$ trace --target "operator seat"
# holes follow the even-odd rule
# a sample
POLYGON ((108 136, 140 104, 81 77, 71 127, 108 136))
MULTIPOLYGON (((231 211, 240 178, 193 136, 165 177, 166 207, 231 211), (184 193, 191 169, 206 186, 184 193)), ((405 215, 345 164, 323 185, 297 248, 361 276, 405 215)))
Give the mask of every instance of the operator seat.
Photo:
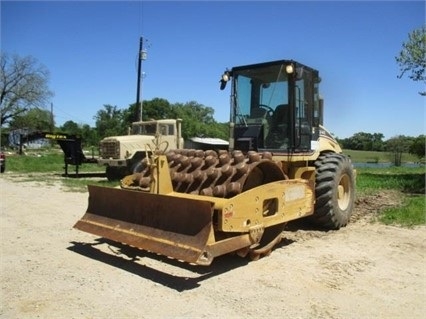
POLYGON ((288 104, 281 104, 276 107, 276 108, 273 114, 271 122, 271 130, 276 129, 281 125, 289 123, 288 122, 289 112, 289 108, 288 104))
POLYGON ((288 143, 289 132, 288 131, 288 123, 290 114, 289 113, 289 104, 281 104, 276 107, 274 112, 272 116, 270 129, 266 139, 266 147, 277 148, 286 148, 285 144, 288 143))
POLYGON ((252 125, 261 126, 261 133, 259 137, 259 145, 264 145, 264 140, 267 135, 269 131, 271 118, 270 111, 265 108, 259 107, 253 107, 251 110, 250 115, 246 120, 246 121, 249 126, 252 125))

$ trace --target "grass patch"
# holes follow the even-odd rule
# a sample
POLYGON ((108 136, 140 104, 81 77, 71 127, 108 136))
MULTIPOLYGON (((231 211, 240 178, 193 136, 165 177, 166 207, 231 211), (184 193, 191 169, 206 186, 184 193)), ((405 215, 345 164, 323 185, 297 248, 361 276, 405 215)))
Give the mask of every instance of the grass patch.
POLYGON ((378 190, 385 189, 391 189, 398 190, 405 193, 424 194, 425 192, 425 167, 418 167, 414 168, 404 167, 391 167, 387 168, 357 168, 357 189, 359 193, 373 193, 378 190))
MULTIPOLYGON (((387 163, 392 162, 392 155, 388 152, 371 151, 349 150, 344 149, 343 153, 351 157, 352 162, 357 163, 387 163)), ((417 162, 420 160, 415 155, 407 153, 402 153, 402 162, 417 162)))
POLYGON ((403 206, 397 207, 387 208, 380 212, 379 221, 388 224, 400 225, 405 226, 422 225, 426 224, 426 220, 425 203, 426 199, 425 192, 425 182, 426 176, 425 171, 425 167, 412 168, 402 167, 392 167, 388 168, 379 168, 369 169, 365 168, 357 169, 357 192, 359 196, 365 195, 374 194, 383 190, 397 190, 402 198, 403 206))
POLYGON ((79 177, 75 177, 75 165, 68 165, 68 177, 64 177, 65 170, 64 155, 61 149, 49 148, 47 149, 40 149, 28 151, 24 155, 14 154, 7 154, 6 165, 6 174, 12 173, 17 175, 14 179, 15 182, 40 182, 40 184, 53 186, 58 184, 63 186, 65 191, 78 192, 87 192, 87 185, 92 184, 109 187, 114 187, 118 185, 118 182, 108 182, 106 178, 101 176, 105 172, 105 168, 96 164, 83 163, 79 168, 79 177))
POLYGON ((7 155, 6 162, 6 170, 11 172, 18 173, 31 173, 50 172, 54 171, 63 172, 64 163, 64 159, 63 155, 52 152, 41 152, 39 153, 30 153, 27 155, 21 155, 15 154, 11 155, 7 155))
MULTIPOLYGON (((61 174, 65 172, 64 168, 65 166, 63 151, 53 148, 49 149, 41 149, 29 151, 22 155, 14 153, 6 155, 6 171, 16 173, 39 173, 54 172, 61 174)), ((96 164, 83 163, 79 168, 79 173, 96 172, 104 172, 105 168, 96 164)), ((75 174, 75 166, 69 164, 68 169, 69 174, 75 174)))
POLYGON ((379 221, 385 224, 390 225, 398 225, 412 227, 410 226, 422 225, 426 224, 425 209, 425 196, 419 195, 414 196, 406 196, 402 207, 397 207, 385 209, 379 217, 379 221))

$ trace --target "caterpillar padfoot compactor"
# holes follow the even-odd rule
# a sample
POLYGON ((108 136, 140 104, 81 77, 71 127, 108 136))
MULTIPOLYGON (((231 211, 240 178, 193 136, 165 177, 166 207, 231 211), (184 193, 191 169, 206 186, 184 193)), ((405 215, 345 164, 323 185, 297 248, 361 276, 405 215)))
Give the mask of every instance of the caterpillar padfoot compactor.
POLYGON ((343 154, 337 142, 323 126, 323 103, 319 93, 319 72, 290 59, 270 62, 236 67, 225 71, 220 82, 222 90, 231 80, 231 105, 229 149, 225 151, 177 150, 161 150, 161 136, 157 138, 157 147, 142 162, 139 171, 122 179, 120 188, 89 186, 89 204, 86 214, 76 223, 75 228, 118 242, 194 264, 209 265, 215 257, 229 253, 247 256, 254 260, 269 253, 280 240, 285 223, 302 217, 326 229, 338 229, 348 223, 354 205, 355 189, 355 175, 350 159, 343 154))

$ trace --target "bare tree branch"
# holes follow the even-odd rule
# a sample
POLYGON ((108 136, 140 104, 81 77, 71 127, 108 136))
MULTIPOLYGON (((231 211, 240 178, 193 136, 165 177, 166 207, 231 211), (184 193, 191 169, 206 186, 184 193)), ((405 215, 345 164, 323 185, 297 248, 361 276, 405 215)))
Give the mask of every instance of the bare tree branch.
POLYGON ((20 115, 32 108, 39 107, 43 108, 53 95, 48 86, 49 72, 43 65, 38 64, 37 60, 30 56, 24 57, 23 58, 16 55, 10 56, 5 53, 1 53, 0 58, 0 100, 1 126, 10 122, 15 116, 20 115))

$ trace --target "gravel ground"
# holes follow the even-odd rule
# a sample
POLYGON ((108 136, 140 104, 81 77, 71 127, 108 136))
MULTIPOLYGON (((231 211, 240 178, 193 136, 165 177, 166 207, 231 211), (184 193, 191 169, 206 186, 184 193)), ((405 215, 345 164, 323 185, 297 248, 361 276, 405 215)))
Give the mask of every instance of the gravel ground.
POLYGON ((411 229, 387 226, 371 222, 371 216, 379 206, 398 201, 398 193, 389 193, 359 200, 352 222, 340 231, 325 232, 290 228, 282 234, 286 239, 269 256, 253 262, 231 255, 216 258, 210 267, 194 266, 107 241, 92 235, 73 229, 73 225, 86 211, 88 194, 65 191, 56 183, 18 182, 12 173, 0 176, 1 244, 1 318, 269 318, 424 318, 426 311, 426 228, 422 226, 411 229))

